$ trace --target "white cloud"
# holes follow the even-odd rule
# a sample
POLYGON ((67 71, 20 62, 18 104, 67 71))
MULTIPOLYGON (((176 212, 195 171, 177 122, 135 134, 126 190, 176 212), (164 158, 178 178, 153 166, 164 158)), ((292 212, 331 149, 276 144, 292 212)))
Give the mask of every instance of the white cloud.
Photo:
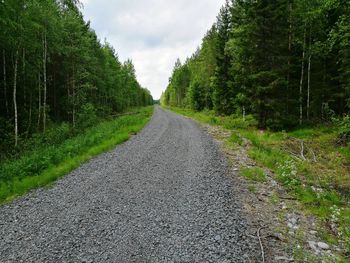
POLYGON ((113 45, 118 53, 121 60, 132 59, 134 63, 139 81, 141 85, 150 89, 154 98, 159 98, 162 92, 166 87, 175 61, 178 57, 183 61, 195 51, 205 33, 215 21, 216 16, 225 0, 119 0, 82 0, 84 7, 82 11, 86 19, 91 21, 92 28, 94 28, 100 39, 107 38, 107 41, 113 45))

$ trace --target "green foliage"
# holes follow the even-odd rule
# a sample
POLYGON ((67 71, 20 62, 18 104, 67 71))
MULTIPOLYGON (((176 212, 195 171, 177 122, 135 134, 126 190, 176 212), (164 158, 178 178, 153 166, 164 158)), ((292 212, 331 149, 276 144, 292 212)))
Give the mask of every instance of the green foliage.
POLYGON ((65 140, 63 134, 61 138, 55 138, 58 134, 59 129, 64 134, 69 133, 68 125, 64 124, 59 128, 55 129, 50 138, 54 140, 52 145, 49 140, 45 143, 41 142, 36 142, 36 148, 24 154, 17 160, 12 160, 6 161, 0 164, 0 202, 4 201, 8 198, 22 194, 33 188, 40 187, 52 182, 78 166, 82 163, 90 159, 94 156, 112 148, 116 145, 128 139, 131 134, 140 130, 148 121, 154 109, 150 107, 140 110, 131 115, 119 117, 110 121, 106 121, 88 129, 80 134, 65 140))
POLYGON ((97 117, 96 110, 93 104, 89 103, 82 105, 80 112, 78 114, 78 126, 83 129, 85 129, 90 126, 92 125, 90 124, 96 123, 98 119, 97 117))
POLYGON ((246 129, 255 127, 257 124, 257 122, 255 118, 251 115, 245 116, 245 118, 235 116, 235 115, 234 115, 224 118, 223 119, 223 127, 229 129, 246 129))
POLYGON ((243 176, 248 179, 253 181, 262 182, 266 182, 266 175, 264 171, 260 168, 243 168, 241 172, 242 176, 243 176))
POLYGON ((345 117, 339 118, 333 118, 333 121, 336 126, 338 134, 341 136, 350 136, 350 116, 348 115, 343 116, 345 117))
POLYGON ((234 144, 242 145, 243 144, 243 140, 242 136, 238 133, 232 133, 231 137, 229 138, 229 142, 233 143, 234 144))
POLYGON ((203 39, 201 47, 183 64, 178 64, 179 70, 175 70, 168 86, 162 97, 162 106, 188 107, 197 111, 205 109, 214 109, 217 115, 231 115, 237 112, 253 115, 259 128, 277 130, 291 130, 301 124, 325 123, 330 121, 332 117, 340 116, 349 111, 350 91, 349 87, 350 79, 349 69, 350 63, 350 21, 349 17, 350 7, 348 1, 339 0, 329 1, 314 0, 310 1, 298 0, 265 1, 261 0, 253 1, 241 0, 243 1, 227 1, 220 11, 216 22, 203 39), (187 81, 180 84, 177 80, 180 74, 187 81))
POLYGON ((153 104, 153 99, 149 91, 141 86, 137 81, 134 67, 132 61, 120 62, 117 53, 108 42, 100 43, 94 30, 90 27, 90 23, 84 21, 83 16, 79 9, 79 1, 33 0, 28 1, 7 0, 0 2, 0 63, 1 67, 0 96, 0 130, 1 134, 0 138, 1 160, 13 156, 19 157, 31 140, 32 135, 41 131, 46 138, 45 133, 63 123, 68 123, 78 130, 84 129, 96 123, 97 119, 104 119, 122 112, 131 107, 140 106, 145 106, 153 104), (16 118, 18 120, 19 142, 18 147, 14 147, 15 138, 14 134, 16 118), (16 95, 13 99, 14 83, 16 83, 16 95), (15 101, 17 105, 17 117, 15 113, 15 101))

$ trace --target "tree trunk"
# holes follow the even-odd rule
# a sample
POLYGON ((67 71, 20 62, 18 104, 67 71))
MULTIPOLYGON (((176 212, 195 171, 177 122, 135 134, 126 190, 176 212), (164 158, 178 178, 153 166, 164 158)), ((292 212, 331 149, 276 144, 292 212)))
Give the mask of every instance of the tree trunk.
POLYGON ((72 94, 72 103, 73 103, 72 107, 73 105, 72 110, 72 122, 74 129, 75 127, 76 122, 76 118, 75 114, 76 116, 75 101, 75 89, 73 85, 72 94))
POLYGON ((308 83, 307 100, 307 120, 309 120, 310 116, 310 90, 311 74, 311 55, 309 55, 308 60, 308 83))
POLYGON ((18 48, 16 51, 15 57, 14 72, 13 97, 14 110, 15 126, 15 147, 17 147, 18 143, 18 118, 17 99, 16 95, 17 91, 17 77, 18 59, 18 48))
POLYGON ((291 62, 292 38, 292 3, 290 2, 288 3, 289 9, 289 17, 288 21, 289 25, 288 36, 288 59, 287 78, 287 83, 286 102, 286 109, 288 115, 289 109, 289 97, 290 79, 290 72, 291 62))
POLYGON ((307 120, 311 119, 310 118, 310 93, 311 75, 311 56, 312 58, 311 51, 311 28, 310 26, 309 42, 309 46, 308 63, 308 81, 307 98, 307 120))
POLYGON ((242 107, 243 121, 247 120, 246 119, 246 111, 245 106, 242 107))
POLYGON ((8 117, 9 115, 8 101, 7 94, 7 88, 6 71, 6 58, 5 49, 3 49, 3 71, 4 93, 5 103, 6 113, 8 117))
POLYGON ((47 54, 47 42, 46 33, 45 31, 43 38, 43 89, 44 92, 43 97, 43 130, 44 134, 46 130, 46 126, 47 102, 46 104, 47 98, 47 74, 46 70, 47 54))
POLYGON ((304 72, 305 58, 306 40, 306 25, 305 23, 304 34, 303 48, 302 59, 301 74, 299 92, 299 114, 300 112, 299 120, 299 124, 302 125, 303 121, 303 88, 304 72))
POLYGON ((75 128, 76 120, 76 110, 75 106, 76 102, 75 103, 76 98, 74 97, 76 97, 75 90, 75 78, 74 80, 75 76, 74 72, 75 70, 74 64, 73 62, 73 66, 72 83, 72 123, 74 128, 75 128))
POLYGON ((38 131, 40 130, 41 114, 41 96, 42 98, 41 93, 41 76, 39 71, 38 76, 38 116, 37 127, 38 131))

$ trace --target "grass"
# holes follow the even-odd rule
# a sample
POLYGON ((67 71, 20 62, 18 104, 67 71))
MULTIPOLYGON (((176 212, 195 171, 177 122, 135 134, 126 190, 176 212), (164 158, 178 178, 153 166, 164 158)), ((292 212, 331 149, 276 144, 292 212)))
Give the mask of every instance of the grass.
MULTIPOLYGON (((228 145, 235 147, 243 145, 244 140, 248 140, 248 150, 249 156, 257 162, 259 166, 268 168, 275 174, 275 178, 288 191, 290 195, 296 198, 302 206, 305 212, 320 218, 323 224, 320 228, 322 238, 331 244, 336 244, 346 249, 350 255, 350 144, 338 146, 334 143, 338 135, 336 129, 328 127, 305 128, 287 132, 262 131, 255 128, 255 121, 249 115, 245 121, 234 116, 217 116, 212 112, 194 112, 188 109, 170 108, 175 112, 192 118, 200 122, 223 127, 232 131, 232 135, 228 140, 228 145), (336 229, 330 229, 329 225, 335 225, 336 229)), ((263 172, 260 168, 247 168, 242 170, 241 174, 252 181, 264 181, 263 172)))
POLYGON ((149 120, 153 112, 153 107, 140 108, 135 114, 120 117, 113 120, 106 121, 86 130, 81 134, 69 139, 65 140, 60 144, 56 145, 45 145, 23 155, 19 158, 15 160, 9 160, 0 164, 0 203, 2 203, 24 194, 33 189, 45 186, 60 178, 90 159, 95 156, 111 149, 117 145, 129 139, 131 134, 139 132, 149 120))
POLYGON ((241 171, 242 176, 243 176, 248 179, 253 181, 260 182, 266 182, 266 175, 264 171, 260 168, 254 167, 256 168, 243 168, 241 171))

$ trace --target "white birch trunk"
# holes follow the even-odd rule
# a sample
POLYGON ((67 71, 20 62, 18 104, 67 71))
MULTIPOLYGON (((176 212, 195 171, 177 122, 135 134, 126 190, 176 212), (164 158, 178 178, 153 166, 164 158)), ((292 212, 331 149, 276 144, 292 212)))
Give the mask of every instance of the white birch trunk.
POLYGON ((72 83, 72 122, 74 128, 76 124, 76 102, 75 85, 75 69, 74 64, 73 62, 73 66, 72 83))
POLYGON ((24 108, 26 108, 26 95, 25 80, 25 48, 23 48, 22 59, 22 72, 23 84, 22 82, 23 88, 22 86, 23 92, 24 104, 24 108))
POLYGON ((307 98, 307 120, 311 119, 310 118, 310 101, 311 83, 311 60, 312 56, 311 51, 311 27, 310 27, 309 44, 308 64, 308 81, 307 98))
POLYGON ((243 121, 247 120, 246 119, 246 111, 245 106, 242 107, 243 121))
POLYGON ((44 91, 43 98, 43 130, 44 134, 46 130, 46 126, 47 102, 47 74, 46 70, 47 54, 47 43, 46 32, 44 33, 43 42, 43 93, 44 91))
POLYGON ((38 116, 37 127, 38 131, 40 129, 41 115, 41 96, 42 98, 41 93, 41 76, 39 71, 38 76, 38 116))
POLYGON ((310 94, 311 86, 310 88, 311 80, 311 53, 308 58, 308 82, 307 99, 307 120, 309 120, 310 116, 310 94))
POLYGON ((304 72, 305 58, 306 40, 306 24, 305 22, 304 37, 303 48, 302 59, 301 74, 299 90, 299 114, 300 112, 299 120, 299 124, 302 125, 303 121, 303 88, 304 72))
POLYGON ((5 105, 7 117, 9 114, 8 103, 7 92, 7 88, 6 71, 6 58, 5 49, 3 49, 3 81, 4 89, 5 105))
POLYGON ((14 109, 15 127, 15 147, 17 147, 18 143, 18 118, 17 99, 17 77, 18 59, 18 50, 17 48, 15 56, 14 73, 13 92, 13 99, 14 109))

